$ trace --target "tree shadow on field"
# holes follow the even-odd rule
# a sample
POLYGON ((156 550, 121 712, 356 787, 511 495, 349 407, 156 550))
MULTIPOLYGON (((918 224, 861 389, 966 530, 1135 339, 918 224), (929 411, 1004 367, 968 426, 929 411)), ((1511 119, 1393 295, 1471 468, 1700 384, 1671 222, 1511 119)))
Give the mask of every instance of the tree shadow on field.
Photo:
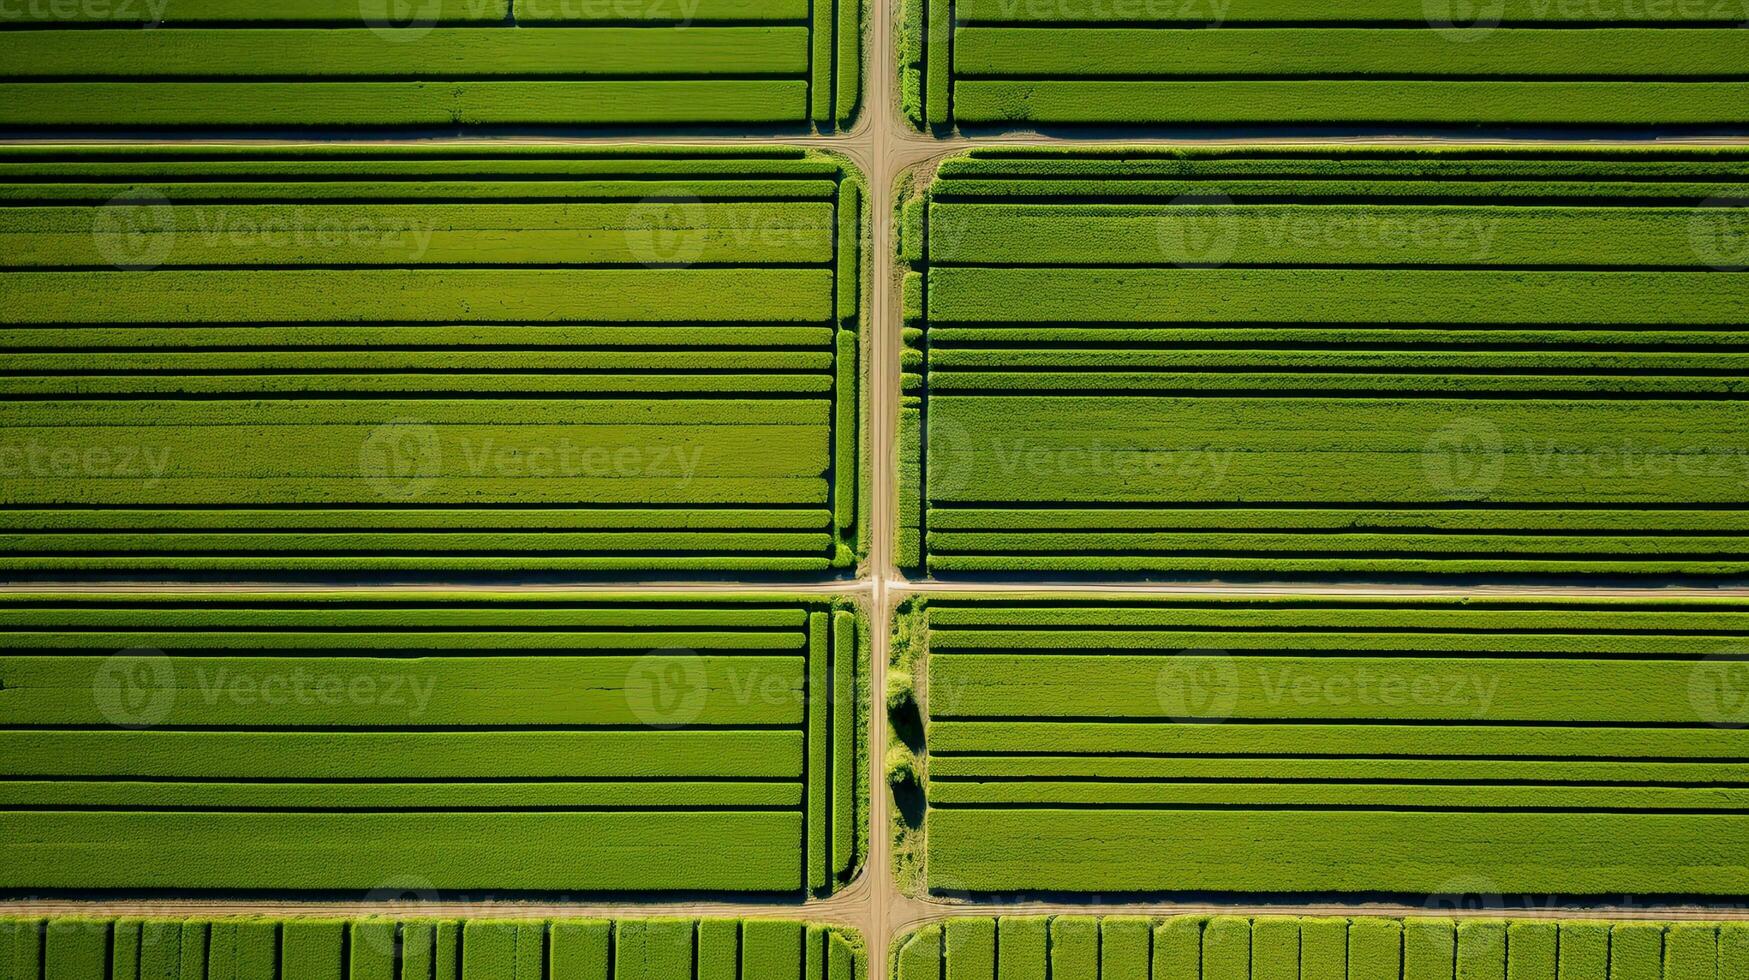
POLYGON ((891 731, 912 753, 921 756, 925 749, 925 734, 921 710, 913 691, 907 690, 899 698, 889 705, 888 711, 891 731))

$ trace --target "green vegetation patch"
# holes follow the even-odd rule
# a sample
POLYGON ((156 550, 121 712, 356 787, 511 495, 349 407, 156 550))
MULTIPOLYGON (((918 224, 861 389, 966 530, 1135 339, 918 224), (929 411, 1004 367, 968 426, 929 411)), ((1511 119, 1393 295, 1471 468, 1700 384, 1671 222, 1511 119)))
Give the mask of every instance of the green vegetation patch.
POLYGON ((866 944, 859 933, 843 927, 764 919, 569 919, 463 920, 412 917, 350 920, 229 918, 188 920, 123 918, 0 919, 0 976, 65 980, 178 980, 191 977, 221 980, 736 980, 738 962, 757 967, 762 980, 865 980, 868 973, 866 944), (792 956, 772 956, 773 950, 789 950, 792 956))
POLYGON ((956 128, 1165 127, 1203 124, 1413 126, 1582 124, 1596 126, 1725 125, 1749 120, 1749 41, 1736 29, 1749 19, 1749 10, 1735 0, 1633 6, 1505 0, 1477 7, 1415 0, 1370 0, 1311 9, 1288 0, 1182 0, 1124 5, 1090 0, 910 0, 902 5, 897 56, 904 113, 915 127, 944 132, 956 128))
POLYGON ((783 148, 428 151, 338 148, 285 151, 13 148, 0 164, 0 397, 8 413, 0 452, 0 568, 17 573, 117 572, 468 571, 824 576, 849 570, 862 552, 862 299, 865 196, 860 177, 834 156, 783 148))
POLYGON ((1049 917, 1005 916, 998 918, 958 918, 913 930, 896 940, 891 980, 939 980, 943 977, 988 980, 1046 980, 1053 977, 1124 980, 1237 980, 1265 975, 1324 980, 1382 977, 1404 980, 1658 980, 1698 980, 1742 976, 1749 967, 1749 926, 1742 923, 1545 921, 1355 916, 1340 918, 1185 916, 1168 918, 1068 916, 1049 917), (1053 945, 1048 966, 1045 957, 1047 929, 1053 941, 1067 942, 1066 950, 1053 945), (1022 947, 1010 955, 1010 941, 1022 947), (1617 962, 1605 955, 1617 948, 1617 962))
POLYGON ((848 126, 861 100, 861 0, 437 0, 404 9, 387 0, 290 0, 267 7, 238 0, 131 0, 117 3, 20 3, 0 12, 0 129, 27 131, 81 128, 177 131, 321 129, 632 128, 666 129, 735 126, 826 132, 848 126))
MULTIPOLYGON (((1736 895, 1749 864, 1722 843, 1749 831, 1743 812, 1749 804, 1749 707, 1740 696, 1749 630, 1749 605, 1739 601, 1519 598, 1215 598, 1193 595, 1067 597, 1023 594, 937 596, 900 614, 897 648, 923 679, 924 744, 904 761, 922 787, 923 811, 907 812, 896 862, 906 885, 946 898, 1017 894, 1350 893, 1413 895, 1736 895)), ((1439 953, 1422 935, 1369 924, 1342 947, 1318 941, 1319 957, 1344 958, 1350 976, 1394 977, 1399 946, 1421 959, 1439 953)), ((1544 975, 1554 963, 1554 938, 1529 929, 1499 943, 1516 976, 1544 975)), ((1253 940, 1251 976, 1273 972, 1260 957, 1287 943, 1268 933, 1253 940)), ((1243 954, 1247 943, 1220 941, 1222 956, 1243 954)))
POLYGON ((0 807, 11 830, 0 843, 0 888, 18 890, 358 892, 829 893, 854 878, 865 856, 863 713, 867 671, 861 612, 847 601, 754 595, 633 597, 555 592, 445 594, 378 591, 351 593, 0 595, 0 807))
POLYGON ((1749 156, 1737 150, 1627 151, 1469 149, 1437 151, 1312 149, 1192 150, 980 149, 949 159, 898 208, 905 311, 897 553, 901 566, 940 576, 1065 576, 1104 580, 1178 576, 1740 576, 1749 571, 1743 489, 1749 478, 1749 406, 1742 324, 1749 321, 1749 156))

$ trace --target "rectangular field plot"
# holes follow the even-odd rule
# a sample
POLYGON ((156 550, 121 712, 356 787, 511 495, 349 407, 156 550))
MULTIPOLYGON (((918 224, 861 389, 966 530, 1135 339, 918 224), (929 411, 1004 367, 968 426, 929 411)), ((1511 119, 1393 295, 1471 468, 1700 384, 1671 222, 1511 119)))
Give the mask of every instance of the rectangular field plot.
POLYGON ((1376 0, 1311 7, 1286 0, 1166 0, 1132 4, 1087 0, 906 0, 898 55, 905 114, 917 128, 1065 128, 1336 124, 1387 131, 1389 126, 1721 126, 1749 121, 1749 38, 1739 28, 1749 21, 1749 7, 1740 0, 1681 0, 1668 4, 1594 4, 1512 0, 1376 0))
POLYGON ((865 621, 847 603, 773 596, 723 596, 710 601, 553 592, 444 594, 372 591, 347 595, 304 593, 9 594, 0 604, 0 890, 244 891, 369 893, 385 887, 490 893, 828 893, 852 877, 863 853, 859 724, 865 621))
POLYGON ((237 0, 118 0, 114 3, 20 2, 0 14, 0 131, 121 130, 132 132, 329 131, 464 132, 486 128, 555 131, 748 129, 824 133, 848 125, 860 101, 860 0, 352 0, 284 0, 270 5, 237 0))
POLYGON ((738 963, 750 980, 866 980, 867 950, 861 934, 846 928, 767 919, 355 919, 321 919, 7 918, 0 920, 0 975, 12 980, 172 980, 177 977, 234 980, 736 980, 738 963))
POLYGON ((1749 973, 1749 927, 1737 922, 1671 921, 1600 922, 1421 917, 1270 917, 1006 916, 998 918, 957 918, 919 928, 897 939, 891 980, 1295 980, 1505 980, 1714 980, 1749 973))
POLYGON ((58 150, 15 147, 0 154, 0 497, 0 569, 17 572, 221 570, 271 572, 424 570, 825 574, 855 565, 859 439, 858 380, 863 195, 859 178, 833 156, 786 148, 395 150, 58 150))
POLYGON ((1749 669, 1749 603, 1538 599, 1062 598, 934 598, 900 618, 898 664, 912 667, 924 695, 926 804, 919 841, 930 893, 1288 893, 1622 895, 1730 895, 1740 893, 1749 862, 1740 844, 1749 830, 1749 706, 1741 695, 1749 669))
POLYGON ((1737 151, 1116 150, 980 150, 952 158, 904 205, 900 251, 906 262, 898 564, 940 576, 1050 574, 1104 578, 1180 575, 1743 575, 1749 568, 1749 404, 1743 383, 1749 320, 1749 156, 1737 151))

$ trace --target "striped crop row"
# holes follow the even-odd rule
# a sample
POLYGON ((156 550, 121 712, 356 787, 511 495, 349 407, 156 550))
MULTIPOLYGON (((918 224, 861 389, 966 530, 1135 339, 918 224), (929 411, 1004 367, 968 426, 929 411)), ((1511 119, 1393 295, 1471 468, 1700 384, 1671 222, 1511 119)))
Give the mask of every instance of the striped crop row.
POLYGON ((1749 157, 1737 151, 1039 150, 977 150, 948 160, 903 208, 900 247, 907 274, 898 552, 900 565, 940 575, 1077 574, 1107 578, 1176 574, 1742 575, 1748 568, 1749 407, 1742 378, 1749 345, 1749 157))
POLYGON ((833 156, 780 148, 665 150, 188 149, 55 151, 14 146, 0 155, 0 396, 7 414, 0 455, 0 568, 23 572, 204 570, 726 572, 820 575, 854 564, 858 550, 859 356, 863 195, 859 178, 833 156))
POLYGON ((269 5, 233 0, 117 0, 101 3, 33 2, 8 3, 0 18, 0 129, 33 133, 74 130, 233 131, 302 129, 396 131, 506 127, 655 129, 724 126, 828 131, 848 125, 860 101, 862 25, 859 0, 423 0, 281 0, 269 5))
POLYGON ((1078 916, 957 918, 919 928, 904 938, 894 961, 893 980, 1359 980, 1739 980, 1749 976, 1749 928, 1740 923, 1631 921, 1605 922, 1382 917, 1186 916, 1167 918, 1078 916))
POLYGON ((1610 895, 1737 894, 1749 866, 1738 843, 1749 830, 1749 605, 1735 600, 1138 597, 1074 598, 1025 595, 917 599, 899 625, 899 663, 912 664, 925 704, 923 859, 927 890, 934 893, 1179 892, 1610 895))
POLYGON ((448 892, 828 892, 852 877, 864 851, 859 722, 867 642, 865 621, 847 604, 775 596, 665 597, 551 593, 298 593, 199 595, 167 591, 144 594, 13 594, 0 597, 0 890, 257 890, 367 893, 403 878, 448 892))
POLYGON ((463 920, 412 918, 403 920, 58 918, 54 919, 0 919, 0 978, 11 980, 507 980, 863 980, 867 975, 867 954, 860 934, 842 928, 765 919, 463 920))
POLYGON ((1447 126, 1463 125, 1716 126, 1749 122, 1749 40, 1738 28, 1749 21, 1749 8, 1738 0, 1676 0, 1666 3, 1560 2, 1556 0, 1496 0, 1476 4, 1437 0, 1372 0, 1315 7, 1279 0, 904 0, 899 59, 904 112, 919 129, 1209 125, 1337 125, 1383 130, 1392 125, 1447 126))

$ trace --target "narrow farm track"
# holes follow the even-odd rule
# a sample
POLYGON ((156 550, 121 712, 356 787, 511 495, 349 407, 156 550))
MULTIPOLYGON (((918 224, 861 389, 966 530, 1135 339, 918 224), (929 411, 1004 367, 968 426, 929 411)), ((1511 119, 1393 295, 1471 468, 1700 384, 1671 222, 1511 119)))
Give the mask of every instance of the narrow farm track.
MULTIPOLYGON (((1749 589, 1657 589, 1491 586, 1478 588, 1331 583, 1314 589, 1282 583, 1229 587, 1216 584, 1054 585, 1041 581, 1015 585, 908 581, 896 570, 892 547, 896 497, 895 463, 900 344, 891 215, 896 182, 904 174, 976 145, 1040 146, 1064 141, 1023 133, 982 139, 932 138, 912 131, 900 114, 895 49, 897 9, 877 2, 868 29, 864 110, 851 130, 813 139, 776 138, 842 154, 861 170, 868 184, 873 220, 868 266, 872 283, 870 396, 873 499, 869 557, 858 577, 828 582, 764 583, 752 588, 715 582, 649 582, 572 586, 547 582, 493 584, 492 591, 722 594, 745 591, 851 596, 868 606, 873 641, 869 732, 876 767, 888 733, 882 703, 895 605, 910 595, 985 593, 1139 596, 1189 592, 1256 595, 1323 594, 1344 596, 1510 594, 1672 597, 1690 595, 1749 597, 1749 589)), ((670 916, 803 919, 861 930, 869 945, 870 980, 885 978, 892 940, 915 926, 997 909, 936 899, 919 900, 900 893, 890 875, 890 800, 876 779, 870 806, 872 829, 866 865, 858 879, 825 900, 775 903, 683 900, 624 902, 497 899, 481 895, 448 895, 395 885, 351 898, 304 902, 272 898, 105 899, 15 898, 0 902, 0 914, 28 916, 338 916, 370 914, 396 918, 556 918, 670 916)), ((1386 903, 1350 904, 1321 901, 1295 903, 1101 902, 1096 911, 1105 915, 1194 913, 1344 915, 1448 914, 1451 909, 1386 903)), ((1749 907, 1621 907, 1602 909, 1488 909, 1488 913, 1515 917, 1698 920, 1749 920, 1749 907)), ((660 146, 746 143, 745 137, 603 138, 495 141, 552 145, 633 144, 660 146)), ((333 589, 355 595, 371 590, 320 583, 298 585, 241 582, 197 587, 219 593, 333 589)), ((168 586, 89 582, 65 586, 21 585, 15 591, 98 592, 157 592, 168 586)), ((1091 903, 1024 901, 1001 905, 1001 913, 1040 915, 1086 913, 1091 903)), ((1257 144, 1257 139, 1129 139, 1074 142, 1078 145, 1257 144)), ((1416 145, 1487 141, 1334 137, 1278 142, 1416 145)), ((400 592, 457 591, 456 586, 422 584, 396 587, 400 592)), ((1690 140, 1693 145, 1749 142, 1743 139, 1690 140)), ((261 141, 250 145, 288 145, 286 141, 261 141)))

